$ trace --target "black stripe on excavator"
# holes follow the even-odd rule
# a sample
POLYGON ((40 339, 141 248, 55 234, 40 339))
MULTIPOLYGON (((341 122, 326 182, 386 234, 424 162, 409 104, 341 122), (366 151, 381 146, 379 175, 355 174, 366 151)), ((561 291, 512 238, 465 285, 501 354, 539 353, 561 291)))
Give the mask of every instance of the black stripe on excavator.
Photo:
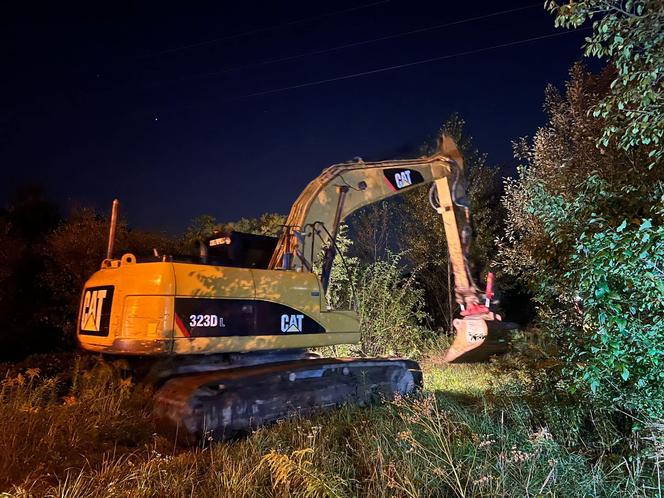
POLYGON ((384 177, 394 191, 398 191, 411 186, 419 184, 424 182, 422 174, 418 171, 405 168, 391 168, 383 170, 384 177))
POLYGON ((249 336, 304 334, 318 334, 327 332, 318 322, 301 312, 282 304, 258 300, 228 299, 194 298, 175 298, 176 323, 186 337, 249 336))

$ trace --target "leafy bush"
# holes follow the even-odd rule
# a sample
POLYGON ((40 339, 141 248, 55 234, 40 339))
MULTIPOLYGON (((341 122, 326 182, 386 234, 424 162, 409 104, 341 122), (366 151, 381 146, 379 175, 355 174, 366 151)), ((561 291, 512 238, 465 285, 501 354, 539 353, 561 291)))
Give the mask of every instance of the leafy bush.
POLYGON ((577 65, 572 70, 565 95, 561 96, 551 88, 547 90, 546 106, 550 122, 536 133, 532 143, 520 142, 516 147, 520 157, 528 163, 520 169, 520 179, 508 181, 504 201, 507 212, 507 234, 502 242, 500 256, 505 269, 526 284, 537 302, 541 327, 557 345, 557 358, 564 364, 562 381, 577 395, 587 391, 596 398, 630 412, 638 411, 646 417, 661 418, 664 395, 660 375, 662 356, 662 275, 656 270, 662 259, 661 239, 663 178, 660 170, 647 168, 647 151, 633 149, 629 154, 616 145, 598 150, 595 143, 606 123, 589 112, 608 90, 608 74, 591 75, 577 65))
POLYGON ((389 254, 387 260, 376 262, 360 270, 360 274, 356 285, 357 292, 358 310, 360 316, 361 338, 360 347, 363 354, 370 356, 395 355, 416 356, 421 352, 428 333, 421 324, 426 317, 424 309, 424 291, 416 286, 415 274, 406 277, 402 277, 401 255, 389 254))
MULTIPOLYGON (((349 255, 349 251, 354 246, 353 242, 348 235, 348 226, 342 222, 339 227, 335 243, 337 251, 335 255, 333 265, 330 274, 329 283, 326 295, 327 305, 333 309, 352 309, 355 305, 354 301, 355 283, 359 266, 359 261, 357 257, 349 255)), ((320 275, 322 271, 322 258, 327 247, 326 244, 321 251, 319 257, 314 264, 314 272, 320 275)))
POLYGON ((586 38, 585 55, 598 57, 610 61, 617 70, 608 92, 592 111, 595 117, 611 118, 597 138, 603 147, 608 146, 610 141, 616 141, 621 149, 628 150, 638 148, 647 150, 651 166, 662 160, 663 154, 664 129, 662 80, 664 76, 664 9, 660 0, 595 0, 573 1, 560 5, 552 0, 547 0, 546 7, 556 15, 555 25, 567 28, 577 28, 587 21, 595 18, 592 34, 586 38))
POLYGON ((662 197, 656 219, 648 218, 624 220, 616 227, 597 214, 589 222, 593 229, 580 235, 575 252, 571 258, 569 275, 576 281, 583 320, 583 334, 575 340, 575 348, 570 348, 570 361, 577 376, 588 382, 593 392, 629 410, 648 414, 656 418, 664 416, 664 299, 664 197, 662 197))

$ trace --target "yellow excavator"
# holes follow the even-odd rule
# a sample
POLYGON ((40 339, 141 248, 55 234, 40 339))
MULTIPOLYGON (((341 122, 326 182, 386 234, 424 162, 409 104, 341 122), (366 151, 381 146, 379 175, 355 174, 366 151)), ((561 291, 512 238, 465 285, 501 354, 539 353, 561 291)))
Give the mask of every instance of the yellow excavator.
POLYGON ((375 162, 356 161, 330 166, 308 185, 293 205, 280 237, 267 237, 236 232, 217 234, 202 242, 197 260, 184 262, 165 256, 139 262, 132 253, 115 260, 112 255, 118 201, 114 202, 107 258, 85 285, 80 306, 77 335, 83 349, 104 354, 149 359, 152 367, 148 376, 155 387, 154 414, 160 427, 185 440, 196 441, 202 438, 227 439, 296 413, 305 414, 347 403, 365 405, 377 399, 412 393, 422 385, 422 373, 416 361, 398 358, 323 358, 308 349, 359 342, 361 325, 356 311, 329 309, 325 296, 337 248, 336 239, 341 222, 359 208, 430 183, 430 202, 442 217, 461 317, 453 320, 456 335, 444 361, 476 361, 506 350, 511 324, 504 323, 490 308, 492 294, 490 278, 484 293, 473 282, 467 259, 471 231, 469 210, 464 201, 464 161, 452 138, 441 135, 436 153, 416 159, 375 162))

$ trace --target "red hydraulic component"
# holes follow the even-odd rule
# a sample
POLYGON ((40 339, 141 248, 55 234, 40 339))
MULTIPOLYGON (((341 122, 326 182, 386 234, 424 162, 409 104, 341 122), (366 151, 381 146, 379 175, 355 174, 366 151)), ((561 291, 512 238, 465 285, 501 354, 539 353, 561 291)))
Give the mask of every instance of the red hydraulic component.
POLYGON ((490 311, 489 306, 494 294, 493 290, 494 274, 490 271, 487 276, 487 282, 485 294, 485 304, 473 304, 468 306, 461 311, 461 315, 465 317, 467 316, 485 314, 490 311))
POLYGON ((492 299, 493 299, 494 294, 493 290, 494 274, 490 271, 487 276, 487 279, 485 295, 485 306, 488 308, 492 299))
POLYGON ((489 312, 489 308, 485 305, 481 304, 474 304, 468 306, 465 310, 461 311, 460 315, 465 317, 472 315, 485 314, 489 312))

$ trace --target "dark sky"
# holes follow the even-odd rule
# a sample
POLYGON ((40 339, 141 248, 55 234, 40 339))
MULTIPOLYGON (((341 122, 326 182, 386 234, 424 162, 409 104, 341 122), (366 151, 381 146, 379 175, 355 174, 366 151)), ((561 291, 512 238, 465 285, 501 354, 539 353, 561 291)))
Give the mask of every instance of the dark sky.
POLYGON ((584 33, 572 33, 352 78, 285 90, 279 89, 560 33, 540 2, 457 2, 412 0, 312 2, 133 2, 89 1, 78 6, 68 2, 5 2, 0 5, 0 164, 2 168, 0 204, 5 205, 14 189, 26 183, 40 183, 65 210, 74 203, 108 210, 113 197, 121 198, 123 213, 135 227, 182 231, 193 216, 209 213, 224 221, 271 211, 286 213, 302 188, 326 166, 355 157, 386 159, 415 150, 454 111, 466 118, 468 130, 492 163, 512 165, 511 140, 532 133, 543 123, 542 102, 546 83, 562 85, 572 63, 580 58, 584 33), (332 51, 331 48, 476 17, 480 19, 332 51), (484 15, 522 7, 529 7, 488 18, 484 15), (292 57, 316 51, 326 51, 298 59, 292 57))

